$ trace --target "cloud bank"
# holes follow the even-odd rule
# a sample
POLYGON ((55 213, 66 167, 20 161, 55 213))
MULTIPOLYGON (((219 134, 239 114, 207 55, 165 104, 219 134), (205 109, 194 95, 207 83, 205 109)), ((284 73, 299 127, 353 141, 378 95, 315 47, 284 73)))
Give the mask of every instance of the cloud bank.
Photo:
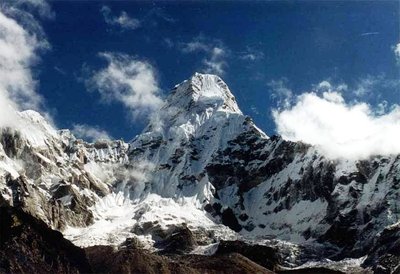
POLYGON ((36 82, 32 75, 32 68, 39 60, 38 55, 40 51, 48 48, 49 46, 43 34, 41 27, 32 15, 19 7, 25 6, 31 9, 36 9, 42 15, 49 15, 50 11, 47 4, 43 1, 35 0, 27 1, 5 1, 0 4, 0 126, 15 127, 19 118, 15 111, 26 109, 40 109, 42 102, 42 97, 35 90, 36 86, 36 82))
POLYGON ((145 117, 152 112, 160 107, 163 101, 160 96, 161 91, 157 82, 155 70, 148 62, 139 60, 137 58, 124 54, 106 52, 99 55, 107 61, 107 67, 96 72, 92 75, 90 79, 85 82, 89 90, 97 90, 105 102, 119 102, 128 109, 134 119, 145 117))
POLYGON ((298 97, 295 104, 282 110, 274 110, 273 115, 277 128, 277 132, 283 136, 283 138, 294 141, 302 141, 316 146, 329 158, 365 159, 374 155, 388 155, 400 153, 400 144, 399 140, 400 132, 400 106, 396 105, 392 106, 390 110, 384 114, 380 115, 373 111, 370 106, 365 103, 360 103, 352 104, 346 103, 341 93, 333 91, 327 91, 319 95, 313 92, 303 94, 298 97))

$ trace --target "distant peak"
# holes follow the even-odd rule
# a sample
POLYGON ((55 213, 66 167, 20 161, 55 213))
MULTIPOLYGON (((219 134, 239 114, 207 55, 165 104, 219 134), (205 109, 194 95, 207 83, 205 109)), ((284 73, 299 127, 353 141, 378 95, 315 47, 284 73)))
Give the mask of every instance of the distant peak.
POLYGON ((38 112, 33 110, 28 110, 30 109, 19 112, 20 117, 30 120, 35 123, 47 123, 47 122, 43 116, 38 112))

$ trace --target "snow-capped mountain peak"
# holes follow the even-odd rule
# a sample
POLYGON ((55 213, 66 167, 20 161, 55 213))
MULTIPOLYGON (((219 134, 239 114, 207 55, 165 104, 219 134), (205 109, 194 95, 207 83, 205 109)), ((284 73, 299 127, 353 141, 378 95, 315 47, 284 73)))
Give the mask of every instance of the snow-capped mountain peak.
POLYGON ((192 77, 176 86, 173 90, 171 95, 168 99, 165 107, 169 107, 192 108, 201 108, 214 107, 229 112, 241 113, 241 112, 236 102, 235 98, 224 81, 218 75, 195 73, 192 77))
POLYGON ((16 127, 19 132, 26 138, 30 145, 34 147, 46 147, 50 141, 58 138, 58 133, 56 129, 39 113, 33 110, 26 110, 18 113, 20 119, 19 120, 16 127))
MULTIPOLYGON (((228 121, 235 117, 241 120, 245 118, 237 104, 235 98, 223 80, 219 77, 215 75, 195 73, 192 77, 175 86, 170 93, 161 109, 151 117, 149 125, 144 132, 148 134, 155 135, 159 138, 160 134, 165 138, 180 136, 184 135, 186 139, 199 134, 204 135, 203 130, 198 130, 216 126, 219 127, 224 124, 229 123, 228 121), (226 123, 220 123, 224 120, 226 123)), ((143 133, 140 138, 144 137, 143 133)))

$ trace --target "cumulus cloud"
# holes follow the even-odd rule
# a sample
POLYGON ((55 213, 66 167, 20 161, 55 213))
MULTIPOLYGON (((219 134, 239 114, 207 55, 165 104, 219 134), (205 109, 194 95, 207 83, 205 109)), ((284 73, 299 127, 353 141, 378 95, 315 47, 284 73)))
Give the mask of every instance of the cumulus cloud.
MULTIPOLYGON (((299 96, 294 104, 289 107, 282 110, 274 110, 273 115, 277 128, 277 132, 283 136, 283 138, 294 141, 302 141, 316 146, 328 157, 333 158, 364 159, 374 155, 387 155, 400 153, 400 142, 397 140, 400 135, 400 106, 394 105, 385 113, 374 111, 367 103, 358 103, 350 104, 345 101, 341 93, 336 91, 326 91, 321 94, 313 92, 303 94, 299 96)), ((387 106, 380 107, 386 108, 387 106)))
POLYGON ((113 138, 104 130, 102 130, 96 127, 91 126, 84 124, 75 124, 72 129, 73 134, 79 138, 81 138, 90 141, 101 140, 99 139, 106 140, 110 140, 113 138))
POLYGON ((47 4, 43 1, 33 0, 19 1, 5 1, 0 4, 0 126, 14 126, 19 121, 15 111, 26 109, 40 109, 42 102, 42 97, 35 90, 36 86, 36 82, 32 75, 32 68, 39 60, 38 55, 40 51, 48 48, 49 46, 44 36, 40 26, 31 13, 25 11, 22 7, 28 8, 30 10, 36 8, 43 14, 49 12, 47 4))
POLYGON ((117 26, 123 29, 124 30, 134 30, 140 27, 141 24, 139 20, 129 16, 125 11, 122 11, 118 16, 114 16, 112 13, 111 9, 107 6, 103 6, 100 10, 104 18, 105 22, 109 25, 113 26, 117 26))
POLYGON ((105 52, 99 55, 107 61, 107 67, 96 72, 92 75, 90 79, 85 82, 89 90, 97 90, 105 102, 118 102, 123 104, 130 112, 133 118, 137 118, 146 116, 161 106, 162 100, 160 96, 161 91, 158 85, 156 77, 155 69, 147 62, 125 54, 105 52))
POLYGON ((182 52, 185 53, 204 52, 205 56, 202 61, 204 66, 202 70, 207 73, 211 73, 221 75, 223 75, 227 66, 226 58, 228 54, 228 50, 221 41, 208 39, 201 35, 196 37, 191 41, 184 43, 180 44, 182 52))

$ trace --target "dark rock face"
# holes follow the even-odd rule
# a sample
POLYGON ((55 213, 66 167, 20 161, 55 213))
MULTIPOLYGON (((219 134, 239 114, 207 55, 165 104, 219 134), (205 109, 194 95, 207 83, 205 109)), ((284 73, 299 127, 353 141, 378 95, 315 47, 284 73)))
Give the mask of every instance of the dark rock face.
POLYGON ((103 183, 90 172, 85 171, 84 165, 88 163, 114 163, 119 166, 124 166, 128 145, 120 141, 103 141, 91 144, 76 139, 68 130, 56 131, 38 113, 34 114, 30 112, 33 116, 31 120, 25 117, 35 131, 33 135, 14 128, 0 128, 0 161, 6 165, 0 169, 0 204, 17 207, 42 220, 56 229, 63 230, 66 225, 77 226, 87 226, 93 222, 93 215, 90 209, 97 199, 96 197, 103 197, 112 191, 112 186, 103 183), (22 167, 19 167, 14 163, 21 163, 22 167))
MULTIPOLYGON (((176 255, 168 257, 152 254, 144 250, 134 240, 127 240, 119 249, 109 246, 95 246, 84 249, 75 246, 67 240, 63 238, 62 234, 47 227, 45 223, 21 211, 7 207, 0 207, 0 214, 1 223, 0 228, 0 273, 47 273, 172 273, 192 274, 205 273, 273 273, 239 254, 226 251, 223 255, 208 256, 192 255, 176 255)), ((167 238, 169 248, 179 250, 178 243, 188 242, 177 240, 179 237, 188 238, 191 232, 186 228, 182 228, 167 238)), ((194 244, 192 239, 186 244, 194 244)))
POLYGON ((158 273, 167 274, 171 273, 184 274, 218 273, 225 274, 237 273, 250 274, 256 273, 265 274, 273 274, 273 272, 253 262, 247 258, 237 253, 232 253, 221 255, 210 256, 192 255, 187 255, 168 257, 152 254, 140 249, 130 248, 125 248, 115 251, 112 247, 106 246, 96 246, 85 249, 92 269, 96 273, 158 273))
POLYGON ((260 245, 254 244, 256 245, 251 245, 240 241, 221 241, 218 246, 216 253, 216 255, 226 254, 233 253, 238 253, 242 255, 256 263, 268 269, 275 270, 279 262, 277 255, 277 251, 273 248, 266 246, 260 245))
POLYGON ((374 241, 373 247, 369 250, 367 258, 364 263, 364 266, 373 268, 375 273, 380 273, 384 274, 389 273, 400 273, 400 228, 398 225, 394 225, 394 226, 387 228, 380 233, 374 241))
MULTIPOLYGON (((214 154, 212 161, 206 167, 208 177, 216 190, 215 198, 205 209, 214 216, 220 216, 223 223, 236 231, 246 231, 251 232, 255 229, 267 229, 276 220, 274 216, 281 214, 289 214, 294 207, 302 202, 312 203, 316 201, 326 204, 326 212, 323 218, 315 221, 315 217, 308 217, 321 227, 315 230, 311 228, 297 232, 305 239, 313 238, 329 247, 324 251, 324 255, 331 259, 338 260, 348 257, 360 257, 365 255, 372 246, 375 235, 391 222, 385 214, 389 210, 397 216, 400 212, 396 200, 400 195, 398 191, 400 164, 399 157, 377 157, 361 161, 354 161, 354 167, 344 169, 344 175, 340 176, 342 162, 327 159, 305 144, 289 142, 277 136, 267 139, 251 132, 245 132, 229 142, 227 148, 214 154), (259 206, 251 209, 247 208, 250 196, 253 200, 254 192, 258 197, 262 194, 263 198, 253 202, 259 206), (264 221, 254 212, 267 208, 263 211, 264 221), (234 199, 223 197, 227 188, 234 199), (374 197, 386 197, 390 202, 374 197), (227 207, 228 211, 218 210, 227 207), (256 193, 263 188, 263 193, 256 193), (235 202, 226 204, 230 200, 235 202)), ((282 231, 287 231, 286 235, 296 233, 294 229, 297 223, 288 223, 278 228, 282 231)), ((273 225, 272 229, 276 230, 277 225, 273 225)))
POLYGON ((113 247, 107 246, 95 246, 86 248, 86 253, 94 273, 171 273, 169 261, 165 258, 154 255, 136 248, 127 248, 116 251, 113 247))
POLYGON ((22 144, 21 137, 19 133, 15 131, 10 128, 4 128, 0 130, 0 144, 2 145, 5 152, 7 156, 12 157, 16 157, 20 155, 22 144))
POLYGON ((231 228, 233 230, 237 232, 239 232, 242 228, 238 222, 237 218, 236 217, 231 208, 228 208, 224 210, 221 215, 222 223, 227 226, 231 228))
POLYGON ((193 250, 197 245, 197 244, 191 231, 185 226, 180 226, 178 227, 171 227, 166 233, 165 239, 156 244, 156 247, 162 248, 161 254, 184 254, 189 252, 193 250))
POLYGON ((89 273, 91 270, 83 250, 75 246, 70 242, 64 238, 60 232, 49 229, 45 223, 21 211, 12 208, 4 207, 0 207, 0 273, 30 273, 33 271, 37 273, 89 273))
MULTIPOLYGON (((215 273, 271 274, 276 273, 268 269, 276 270, 280 273, 341 273, 341 272, 323 268, 312 268, 289 271, 279 271, 278 260, 274 249, 259 245, 251 245, 238 241, 221 241, 215 255, 210 256, 170 254, 166 257, 144 251, 135 239, 129 239, 118 248, 109 246, 94 246, 82 250, 63 238, 62 234, 47 227, 45 223, 17 209, 8 207, 0 207, 0 273, 54 273, 166 273, 186 274, 215 273)), ((167 249, 186 251, 192 248, 195 242, 189 229, 184 226, 171 230, 164 243, 167 249)))
POLYGON ((271 274, 275 273, 257 264, 240 254, 236 253, 231 253, 229 254, 219 255, 208 257, 207 256, 193 255, 183 257, 181 263, 186 266, 186 265, 192 267, 196 272, 194 273, 211 273, 215 274, 220 273, 233 274, 231 273, 250 274, 271 274))

